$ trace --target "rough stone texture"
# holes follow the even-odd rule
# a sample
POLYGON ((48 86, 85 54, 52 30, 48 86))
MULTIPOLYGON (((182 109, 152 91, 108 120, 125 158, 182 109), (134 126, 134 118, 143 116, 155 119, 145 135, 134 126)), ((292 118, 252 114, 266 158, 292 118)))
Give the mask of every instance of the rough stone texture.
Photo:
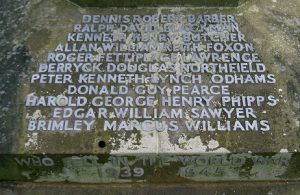
MULTIPOLYGON (((81 8, 68 1, 55 0, 51 1, 42 0, 28 1, 7 1, 0 5, 0 24, 5 27, 0 32, 0 58, 1 62, 0 83, 0 149, 2 161, 1 179, 52 181, 94 182, 95 177, 91 174, 95 173, 94 167, 84 167, 74 170, 61 162, 61 157, 66 161, 76 154, 94 154, 83 158, 88 162, 101 159, 105 165, 108 158, 107 153, 121 154, 126 153, 154 153, 158 152, 162 154, 170 152, 165 149, 164 141, 160 149, 154 148, 153 143, 149 142, 148 150, 128 150, 133 145, 126 145, 128 140, 142 144, 147 144, 150 139, 143 140, 140 135, 133 137, 127 133, 104 133, 99 130, 69 135, 62 133, 36 134, 27 132, 26 127, 24 102, 26 94, 33 89, 37 91, 44 89, 39 86, 30 86, 28 82, 31 74, 36 72, 37 63, 45 61, 48 52, 53 50, 58 43, 65 41, 67 33, 71 31, 74 24, 80 22, 82 14, 117 13, 126 13, 130 12, 147 14, 154 13, 214 13, 231 14, 236 16, 242 32, 246 34, 247 41, 255 43, 256 51, 272 73, 276 74, 277 82, 276 89, 254 89, 262 93, 275 93, 280 99, 280 103, 274 110, 259 111, 272 122, 273 129, 265 135, 261 132, 247 133, 233 133, 229 134, 213 133, 201 134, 200 138, 193 134, 186 138, 186 145, 191 140, 200 139, 201 145, 209 150, 214 151, 217 144, 218 154, 227 151, 234 153, 241 153, 248 158, 239 168, 239 177, 246 179, 253 178, 253 174, 264 168, 257 166, 253 166, 252 157, 258 156, 269 157, 281 156, 280 151, 289 152, 287 159, 292 156, 288 168, 282 170, 274 165, 269 167, 271 172, 263 172, 262 180, 277 180, 272 171, 276 169, 283 178, 299 179, 299 171, 300 129, 299 125, 300 115, 299 83, 300 73, 300 39, 300 2, 296 0, 281 1, 271 0, 262 1, 256 0, 251 0, 236 8, 161 7, 155 8, 81 8), (39 170, 34 167, 19 167, 8 154, 40 154, 56 154, 50 158, 57 159, 55 166, 48 170, 41 166, 39 170), (99 149, 98 142, 100 138, 106 141, 107 145, 104 149, 99 149), (96 154, 105 154, 98 158, 96 154), (58 154, 73 154, 62 156, 58 154), (4 172, 10 165, 10 169, 4 172)), ((201 177, 187 178, 174 177, 180 165, 170 157, 171 165, 164 169, 152 167, 148 175, 154 175, 154 179, 146 178, 142 181, 181 182, 211 180, 221 180, 227 178, 205 178, 201 177)), ((167 144, 178 148, 171 153, 188 153, 177 143, 180 135, 169 136, 161 134, 165 141, 172 140, 167 144)), ((118 180, 104 178, 96 182, 128 182, 128 180, 118 180)), ((232 179, 239 178, 233 174, 232 179)))
POLYGON ((101 195, 112 194, 136 195, 143 194, 147 195, 164 194, 187 194, 196 195, 200 194, 215 195, 228 195, 237 194, 254 195, 258 194, 267 195, 283 195, 281 194, 290 195, 298 195, 300 188, 299 183, 293 182, 233 182, 231 183, 213 183, 191 184, 161 185, 157 184, 153 185, 133 184, 105 185, 97 185, 63 184, 47 184, 25 183, 18 183, 14 184, 8 183, 4 183, 0 184, 1 195, 17 195, 21 194, 28 195, 34 195, 36 194, 41 195, 45 194, 50 195, 54 195, 62 193, 68 195, 78 195, 82 194, 101 195))
POLYGON ((214 7, 219 6, 237 6, 243 3, 246 0, 221 0, 223 1, 215 0, 183 0, 185 1, 179 0, 171 0, 173 1, 165 0, 148 0, 120 1, 115 0, 110 1, 104 0, 73 0, 71 1, 81 6, 90 7, 112 7, 110 6, 118 7, 131 7, 152 6, 210 6, 214 7))
POLYGON ((28 49, 25 45, 25 37, 28 35, 22 30, 25 17, 25 13, 27 9, 28 1, 16 1, 13 3, 10 1, 2 1, 0 8, 0 22, 1 26, 0 37, 1 35, 0 44, 0 59, 1 63, 0 68, 1 68, 0 75, 0 107, 1 111, 0 118, 0 147, 1 152, 10 152, 17 142, 19 135, 18 127, 20 111, 17 104, 16 98, 19 94, 18 89, 20 86, 19 80, 24 77, 30 62, 30 57, 28 53, 28 49))

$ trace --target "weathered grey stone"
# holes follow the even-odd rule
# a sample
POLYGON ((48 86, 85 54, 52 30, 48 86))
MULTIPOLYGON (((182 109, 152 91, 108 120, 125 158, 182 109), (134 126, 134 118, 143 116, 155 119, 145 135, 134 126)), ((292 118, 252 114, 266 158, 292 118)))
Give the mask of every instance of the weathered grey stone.
POLYGON ((245 0, 192 0, 158 0, 137 0, 131 1, 127 0, 123 1, 111 0, 113 1, 101 0, 73 0, 71 1, 81 6, 90 7, 112 7, 110 6, 117 7, 128 7, 149 6, 213 6, 226 6, 230 7, 233 6, 237 6, 245 2, 245 0))
MULTIPOLYGON (((147 8, 85 8, 79 7, 67 1, 7 1, 1 5, 1 24, 6 24, 0 33, 3 34, 0 44, 1 73, 0 94, 1 99, 0 132, 0 180, 36 181, 63 181, 91 183, 133 182, 177 182, 243 180, 298 180, 300 176, 299 169, 300 130, 299 125, 299 83, 299 2, 295 0, 283 1, 250 1, 236 8, 167 7, 147 8), (28 117, 51 119, 52 107, 25 107, 26 95, 33 93, 63 97, 59 104, 64 106, 63 93, 67 85, 30 84, 31 75, 37 73, 39 64, 45 63, 48 53, 53 51, 59 43, 66 43, 66 37, 73 29, 73 25, 80 23, 83 15, 102 14, 127 14, 131 15, 174 14, 193 14, 222 14, 235 16, 241 32, 245 34, 247 42, 255 44, 255 51, 266 66, 268 73, 275 75, 277 81, 275 85, 257 85, 238 86, 230 85, 232 93, 250 95, 273 95, 279 99, 279 104, 274 107, 257 107, 255 110, 259 118, 268 120, 271 127, 270 131, 228 132, 190 132, 186 131, 172 132, 147 132, 103 131, 103 120, 98 120, 96 127, 89 131, 72 132, 62 131, 28 131, 28 117)), ((163 94, 157 94, 158 100, 163 94)))
POLYGON ((18 184, 4 183, 0 184, 0 188, 3 195, 22 194, 28 195, 35 194, 45 194, 54 195, 58 193, 62 193, 67 195, 76 194, 81 194, 85 193, 93 195, 120 194, 128 195, 137 194, 176 194, 185 194, 187 193, 192 195, 203 194, 213 195, 216 194, 244 194, 248 195, 265 194, 279 195, 284 194, 293 195, 297 195, 300 189, 299 183, 295 182, 225 182, 227 183, 219 182, 217 183, 208 183, 186 184, 163 184, 165 185, 155 184, 150 185, 142 184, 133 184, 103 185, 99 184, 95 185, 91 184, 60 184, 30 183, 16 183, 18 184))

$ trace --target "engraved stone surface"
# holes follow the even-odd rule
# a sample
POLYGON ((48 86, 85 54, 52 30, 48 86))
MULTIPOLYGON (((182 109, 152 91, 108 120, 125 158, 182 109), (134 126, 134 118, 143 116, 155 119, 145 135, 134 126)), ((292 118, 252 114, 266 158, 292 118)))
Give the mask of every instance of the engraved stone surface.
POLYGON ((64 181, 90 183, 133 182, 184 182, 240 180, 299 180, 300 121, 299 108, 299 2, 291 0, 287 3, 289 9, 282 6, 282 2, 272 1, 265 2, 250 1, 235 8, 173 7, 101 8, 93 7, 79 7, 67 1, 42 1, 8 3, 2 7, 1 23, 8 25, 1 32, 5 38, 1 40, 1 93, 0 164, 0 180, 45 181, 64 181), (10 15, 5 9, 13 10, 10 15), (15 11, 21 15, 12 15, 15 11))

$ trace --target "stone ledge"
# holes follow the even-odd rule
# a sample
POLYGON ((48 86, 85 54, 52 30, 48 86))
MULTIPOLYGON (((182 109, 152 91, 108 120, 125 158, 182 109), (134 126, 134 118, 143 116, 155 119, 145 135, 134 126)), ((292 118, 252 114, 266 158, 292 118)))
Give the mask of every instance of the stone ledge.
POLYGON ((68 195, 81 194, 103 195, 110 194, 149 194, 188 194, 192 195, 201 194, 245 194, 249 195, 264 194, 271 194, 275 195, 284 194, 298 194, 300 187, 300 181, 296 182, 237 182, 225 183, 221 182, 215 183, 191 184, 170 184, 166 185, 156 184, 149 185, 145 184, 120 184, 114 185, 88 184, 66 184, 68 183, 60 184, 56 183, 52 184, 46 183, 14 183, 10 182, 0 183, 1 194, 9 195, 12 194, 57 194, 57 192, 68 195))

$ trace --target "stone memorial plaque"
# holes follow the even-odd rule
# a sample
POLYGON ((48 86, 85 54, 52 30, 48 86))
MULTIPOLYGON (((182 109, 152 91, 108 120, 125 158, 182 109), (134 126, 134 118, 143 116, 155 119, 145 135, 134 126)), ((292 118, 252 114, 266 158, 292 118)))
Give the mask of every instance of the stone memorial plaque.
MULTIPOLYGON (((294 25, 286 25, 291 35, 281 34, 286 30, 276 30, 278 21, 269 21, 273 26, 265 26, 258 6, 252 2, 233 8, 175 7, 97 8, 98 4, 92 4, 88 1, 73 1, 81 5, 97 7, 80 7, 69 2, 59 1, 36 1, 20 5, 25 11, 13 32, 5 32, 12 39, 14 52, 1 58, 2 62, 15 67, 19 72, 6 72, 2 75, 13 74, 17 79, 17 84, 2 76, 3 87, 11 85, 16 95, 1 90, 3 116, 0 136, 1 180, 40 181, 62 181, 92 183, 131 182, 186 182, 242 180, 296 180, 300 178, 299 169, 300 157, 299 101, 299 18, 291 16, 290 23, 295 21, 294 25)), ((239 1, 228 1, 217 6, 239 5, 239 1)), ((269 11, 281 20, 285 20, 274 11, 269 11)), ((269 1, 277 8, 277 1, 269 1)), ((165 4, 155 2, 156 6, 165 4)))

